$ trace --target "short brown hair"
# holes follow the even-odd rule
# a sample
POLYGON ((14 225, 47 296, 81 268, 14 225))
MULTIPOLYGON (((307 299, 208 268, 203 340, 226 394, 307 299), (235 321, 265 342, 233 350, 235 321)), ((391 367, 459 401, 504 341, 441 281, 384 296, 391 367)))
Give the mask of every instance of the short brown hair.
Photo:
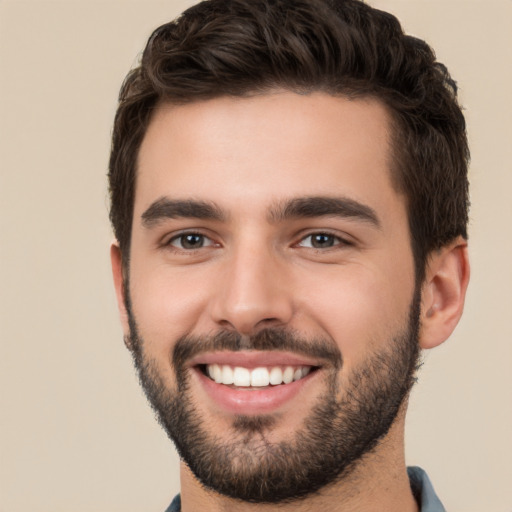
POLYGON ((133 213, 138 152, 153 111, 162 100, 178 104, 222 96, 243 96, 283 88, 302 93, 317 91, 349 97, 375 97, 388 107, 392 119, 393 165, 392 178, 395 188, 406 196, 417 278, 422 280, 427 254, 460 236, 467 238, 468 202, 467 168, 469 157, 464 118, 457 100, 457 87, 444 65, 437 62, 433 51, 424 41, 404 34, 398 20, 390 14, 374 9, 358 0, 206 0, 188 9, 179 18, 156 29, 151 36, 143 53, 140 65, 129 73, 122 86, 114 126, 109 172, 111 203, 110 217, 126 263, 128 258, 133 213))

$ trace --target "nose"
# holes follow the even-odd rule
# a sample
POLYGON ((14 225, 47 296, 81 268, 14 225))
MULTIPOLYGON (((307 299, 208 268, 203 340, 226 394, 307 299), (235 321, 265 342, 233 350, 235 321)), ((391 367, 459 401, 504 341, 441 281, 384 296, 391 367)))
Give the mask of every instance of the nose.
POLYGON ((266 327, 281 327, 289 323, 293 315, 292 291, 286 278, 286 266, 268 249, 257 249, 253 247, 249 249, 240 249, 230 258, 224 262, 225 267, 219 276, 219 285, 212 300, 212 318, 215 323, 225 329, 234 330, 241 334, 251 335, 266 327))

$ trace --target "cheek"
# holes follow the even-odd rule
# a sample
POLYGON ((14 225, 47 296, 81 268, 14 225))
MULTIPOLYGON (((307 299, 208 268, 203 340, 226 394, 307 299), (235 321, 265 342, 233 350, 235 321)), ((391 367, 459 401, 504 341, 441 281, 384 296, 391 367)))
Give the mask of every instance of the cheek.
POLYGON ((182 336, 189 333, 195 328, 207 301, 208 295, 204 280, 201 276, 184 270, 175 270, 171 271, 163 265, 154 267, 149 269, 142 265, 133 264, 130 279, 130 290, 134 315, 135 315, 140 333, 145 342, 146 351, 154 356, 161 355, 168 357, 174 343, 182 336))
POLYGON ((353 265, 329 269, 322 275, 303 283, 301 294, 305 299, 301 306, 306 313, 321 330, 337 343, 348 365, 362 362, 370 351, 378 350, 379 346, 386 342, 397 332, 402 329, 407 321, 414 288, 414 281, 409 270, 404 275, 399 268, 388 268, 381 266, 363 265, 353 265))

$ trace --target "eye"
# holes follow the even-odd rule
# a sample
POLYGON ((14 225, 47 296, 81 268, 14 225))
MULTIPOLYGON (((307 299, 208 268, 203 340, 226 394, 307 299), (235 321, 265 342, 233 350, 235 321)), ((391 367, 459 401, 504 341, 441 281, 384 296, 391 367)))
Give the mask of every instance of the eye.
POLYGON ((179 249, 186 250, 193 250, 214 245, 214 242, 209 238, 199 233, 183 233, 179 235, 172 238, 167 244, 171 246, 179 249))
POLYGON ((305 237, 299 242, 298 247, 304 247, 318 249, 327 249, 339 245, 350 245, 341 238, 331 234, 319 232, 311 234, 305 237))

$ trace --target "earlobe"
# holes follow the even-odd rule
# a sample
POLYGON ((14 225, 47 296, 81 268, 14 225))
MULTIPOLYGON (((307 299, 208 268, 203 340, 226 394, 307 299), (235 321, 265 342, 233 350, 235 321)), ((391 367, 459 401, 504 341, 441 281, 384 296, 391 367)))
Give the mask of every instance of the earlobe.
POLYGON ((118 242, 114 241, 111 245, 110 252, 112 271, 113 278, 117 301, 119 313, 125 340, 125 344, 130 348, 127 343, 129 336, 130 329, 129 328, 128 316, 125 303, 125 297, 123 268, 122 255, 118 242))
POLYGON ((451 334, 455 328, 462 314, 469 277, 469 265, 467 243, 464 239, 459 238, 451 244, 433 253, 428 260, 425 279, 422 287, 420 348, 427 349, 436 347, 445 341, 451 334))

